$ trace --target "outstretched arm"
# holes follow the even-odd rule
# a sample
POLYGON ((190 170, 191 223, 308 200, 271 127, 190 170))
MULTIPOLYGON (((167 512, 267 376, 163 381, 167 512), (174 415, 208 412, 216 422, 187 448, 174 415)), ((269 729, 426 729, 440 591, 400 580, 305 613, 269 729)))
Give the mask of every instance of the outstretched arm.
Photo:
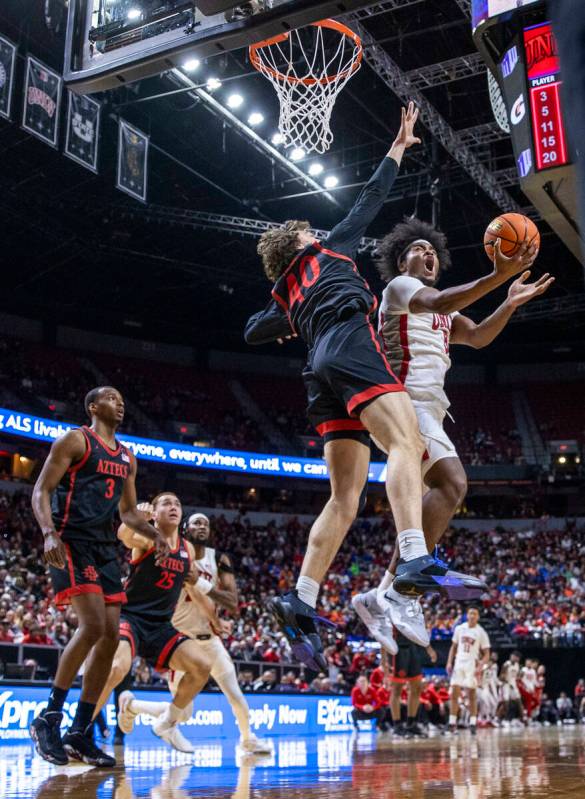
POLYGON ((464 309, 506 282, 509 278, 522 271, 530 268, 537 256, 539 250, 532 244, 524 243, 519 249, 516 254, 510 257, 505 256, 501 251, 499 238, 494 247, 494 269, 490 274, 469 283, 449 288, 441 291, 425 286, 410 299, 409 309, 411 313, 436 313, 447 314, 464 309))
POLYGON ((453 320, 450 339, 450 344, 463 344, 475 348, 482 348, 488 346, 501 332, 507 324, 517 308, 534 298, 543 294, 554 283, 554 278, 547 273, 533 283, 525 283, 531 274, 526 270, 509 288, 507 299, 488 317, 477 325, 469 318, 458 314, 453 320))
POLYGON ((325 242, 327 247, 353 258, 367 228, 377 215, 386 200, 396 177, 405 150, 421 141, 412 132, 418 117, 418 110, 411 101, 406 109, 401 110, 401 125, 397 135, 387 155, 362 190, 348 215, 332 230, 325 242))

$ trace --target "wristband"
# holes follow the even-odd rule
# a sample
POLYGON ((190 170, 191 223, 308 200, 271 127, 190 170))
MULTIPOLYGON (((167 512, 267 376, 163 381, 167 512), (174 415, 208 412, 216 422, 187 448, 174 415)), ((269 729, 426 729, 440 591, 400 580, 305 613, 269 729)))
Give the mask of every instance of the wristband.
POLYGON ((204 594, 208 594, 213 588, 213 583, 204 577, 199 577, 196 583, 195 582, 195 587, 204 594))

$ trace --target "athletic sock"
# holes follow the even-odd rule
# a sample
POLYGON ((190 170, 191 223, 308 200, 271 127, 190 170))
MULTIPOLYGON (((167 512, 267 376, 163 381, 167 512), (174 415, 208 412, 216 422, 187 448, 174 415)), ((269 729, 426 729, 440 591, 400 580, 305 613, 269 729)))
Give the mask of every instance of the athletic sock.
POLYGON ((398 541, 400 556, 403 561, 410 561, 428 554, 428 552, 423 531, 419 529, 412 528, 401 531, 398 535, 398 541))
POLYGON ((470 726, 476 726, 477 724, 477 716, 471 716, 470 719, 470 726))
POLYGON ((457 720, 457 716, 453 714, 450 714, 449 717, 449 726, 456 726, 457 720))
POLYGON ((64 703, 68 693, 68 689, 62 689, 54 685, 53 684, 50 694, 46 710, 46 712, 62 712, 64 703))
POLYGON ((80 700, 78 703, 77 710, 70 729, 70 733, 80 732, 85 734, 92 725, 93 716, 95 711, 96 705, 95 703, 90 703, 80 700))
POLYGON ((137 714, 142 714, 159 717, 166 712, 168 703, 166 702, 161 702, 147 701, 139 699, 132 699, 130 711, 137 714))
POLYGON ((416 721, 415 717, 409 716, 407 718, 407 726, 411 727, 415 725, 415 721, 416 721))
POLYGON ((377 590, 386 591, 391 585, 394 579, 395 575, 386 570, 383 578, 377 590))
POLYGON ((167 712, 165 714, 168 721, 173 724, 178 723, 182 717, 184 709, 177 707, 174 702, 169 705, 167 712))
POLYGON ((297 594, 299 599, 307 604, 314 609, 316 608, 318 594, 320 586, 318 582, 309 577, 302 576, 298 578, 296 585, 297 594))

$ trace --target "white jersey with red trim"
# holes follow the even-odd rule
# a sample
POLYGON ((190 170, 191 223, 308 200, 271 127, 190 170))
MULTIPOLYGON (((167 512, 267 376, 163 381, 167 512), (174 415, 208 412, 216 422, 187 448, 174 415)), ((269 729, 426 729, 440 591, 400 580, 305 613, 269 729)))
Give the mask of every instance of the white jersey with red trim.
POLYGON ((461 668, 475 667, 481 655, 482 651, 490 648, 490 641, 485 629, 478 624, 472 627, 466 622, 456 626, 453 636, 452 643, 457 644, 457 648, 454 665, 454 669, 461 668))
POLYGON ((538 679, 536 670, 530 667, 524 666, 520 671, 520 680, 526 692, 531 693, 531 694, 535 692, 538 684, 538 679))
MULTIPOLYGON (((172 618, 172 625, 181 632, 192 637, 199 635, 214 634, 207 618, 202 612, 198 605, 192 601, 184 588, 181 593, 172 618)), ((215 549, 206 547, 202 558, 194 560, 195 565, 203 577, 211 582, 215 588, 218 578, 218 569, 215 549)))
POLYGON ((413 296, 426 286, 420 279, 401 274, 389 282, 384 291, 380 308, 378 330, 384 341, 387 355, 393 370, 403 383, 413 401, 438 403, 445 412, 450 404, 444 390, 445 375, 452 364, 449 355, 449 342, 453 318, 458 314, 414 313, 409 312, 409 304, 413 296))

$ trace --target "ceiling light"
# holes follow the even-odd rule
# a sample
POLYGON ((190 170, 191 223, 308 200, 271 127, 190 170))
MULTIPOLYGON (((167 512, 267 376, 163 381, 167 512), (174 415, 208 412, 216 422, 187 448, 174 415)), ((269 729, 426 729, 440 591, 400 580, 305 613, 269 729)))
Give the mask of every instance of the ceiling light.
POLYGON ((135 20, 140 18, 142 14, 141 10, 137 8, 133 8, 128 11, 127 16, 128 20, 135 20))
POLYGON ((309 167, 309 174, 313 176, 317 176, 322 173, 324 169, 323 165, 319 162, 313 162, 309 167))
POLYGON ((251 126, 255 126, 260 124, 264 121, 264 117, 261 113, 257 112, 252 112, 248 118, 248 122, 251 126))
POLYGON ((277 133, 274 133, 271 139, 271 143, 276 146, 282 144, 284 141, 284 136, 279 132, 275 132, 277 133))
POLYGON ((244 99, 242 95, 236 93, 229 95, 227 102, 228 108, 236 109, 240 107, 243 103, 244 99))
POLYGON ((302 160, 305 156, 305 152, 302 148, 298 147, 295 147, 290 154, 290 156, 291 160, 296 161, 302 160))
POLYGON ((207 80, 206 86, 209 91, 212 91, 220 88, 222 84, 220 80, 216 77, 212 77, 207 80))
POLYGON ((187 72, 191 72, 195 71, 199 68, 201 61, 196 58, 187 60, 182 66, 182 69, 187 72))
POLYGON ((325 177, 324 184, 326 188, 333 188, 337 186, 339 182, 339 180, 336 176, 332 175, 325 177))

